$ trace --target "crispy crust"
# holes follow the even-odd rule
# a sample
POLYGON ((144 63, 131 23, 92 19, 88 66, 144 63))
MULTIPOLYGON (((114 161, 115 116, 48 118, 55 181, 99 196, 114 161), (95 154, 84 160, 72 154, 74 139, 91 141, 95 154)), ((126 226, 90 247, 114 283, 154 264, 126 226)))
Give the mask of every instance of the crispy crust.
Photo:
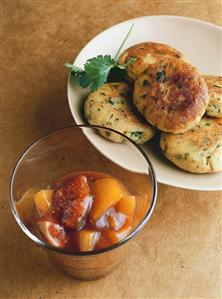
MULTIPOLYGON (((88 122, 93 125, 99 125, 114 129, 124 134, 130 138, 137 143, 141 144, 151 139, 155 134, 155 129, 142 118, 141 117, 136 110, 134 111, 132 103, 132 95, 127 84, 123 83, 107 83, 97 90, 89 95, 85 103, 84 109, 85 111, 85 116, 88 122)), ((100 130, 100 134, 110 140, 117 142, 122 142, 122 138, 120 138, 116 133, 111 133, 105 130, 100 130)))
POLYGON ((208 87, 209 101, 208 108, 207 106, 206 113, 207 115, 215 117, 222 117, 222 77, 218 76, 208 75, 203 75, 204 78, 208 87))
POLYGON ((182 58, 183 54, 177 50, 167 45, 159 43, 149 42, 145 42, 133 46, 125 50, 121 55, 119 59, 119 63, 122 64, 126 63, 130 58, 135 57, 136 59, 135 61, 128 66, 127 71, 128 75, 131 80, 134 80, 142 73, 151 65, 155 63, 158 63, 164 57, 178 58, 182 58))
POLYGON ((134 96, 134 103, 141 114, 143 114, 147 121, 153 125, 158 127, 160 130, 176 134, 185 132, 197 124, 203 115, 208 104, 208 90, 204 79, 200 75, 196 68, 190 64, 180 59, 166 59, 161 61, 158 65, 155 64, 151 66, 135 81, 134 96))
POLYGON ((222 119, 219 119, 207 117, 203 117, 198 125, 197 125, 192 129, 182 134, 171 134, 162 132, 160 140, 160 147, 164 155, 177 166, 187 171, 195 173, 211 173, 215 172, 222 171, 222 119))

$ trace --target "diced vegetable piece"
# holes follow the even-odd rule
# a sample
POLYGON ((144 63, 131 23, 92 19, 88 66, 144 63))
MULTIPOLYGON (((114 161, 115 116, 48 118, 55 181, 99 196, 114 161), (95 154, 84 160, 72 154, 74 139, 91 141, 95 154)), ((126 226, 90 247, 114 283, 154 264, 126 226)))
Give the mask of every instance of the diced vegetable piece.
POLYGON ((33 196, 36 192, 37 191, 35 188, 31 188, 26 191, 18 202, 16 202, 16 208, 20 217, 24 222, 28 222, 31 220, 33 212, 34 212, 34 205, 33 196))
POLYGON ((79 232, 79 245, 80 251, 91 251, 93 250, 96 243, 99 240, 100 236, 100 232, 93 231, 89 230, 83 230, 79 232))
POLYGON ((112 230, 109 231, 109 238, 111 239, 112 243, 115 243, 123 239, 128 235, 132 228, 131 226, 124 226, 123 228, 118 231, 112 230))
POLYGON ((110 219, 108 219, 110 212, 111 209, 115 209, 112 207, 106 211, 99 219, 97 219, 95 223, 96 227, 101 228, 109 228, 109 222, 108 220, 110 219))
POLYGON ((124 214, 129 216, 133 216, 133 215, 135 211, 136 204, 136 200, 135 196, 127 194, 122 196, 120 200, 116 205, 115 207, 116 211, 118 211, 124 214))
POLYGON ((68 237, 63 227, 60 225, 56 223, 54 223, 50 221, 39 221, 38 220, 37 225, 41 233, 48 243, 50 245, 59 248, 64 248, 66 245, 68 241, 68 237))
POLYGON ((118 230, 122 228, 125 224, 126 220, 128 217, 124 214, 120 212, 118 212, 112 207, 111 206, 95 223, 98 228, 112 228, 110 229, 118 230))
POLYGON ((94 198, 90 214, 90 219, 94 221, 101 217, 106 211, 108 209, 112 206, 114 206, 125 192, 124 188, 121 185, 116 179, 110 178, 105 178, 101 179, 98 179, 94 184, 93 192, 94 198))
POLYGON ((34 197, 34 202, 38 213, 40 217, 45 215, 49 210, 51 205, 52 200, 53 190, 49 190, 45 189, 47 190, 42 190, 35 194, 34 197))
POLYGON ((117 231, 121 229, 124 225, 126 221, 127 216, 123 214, 120 212, 118 212, 114 211, 109 217, 109 221, 110 227, 111 228, 117 231))

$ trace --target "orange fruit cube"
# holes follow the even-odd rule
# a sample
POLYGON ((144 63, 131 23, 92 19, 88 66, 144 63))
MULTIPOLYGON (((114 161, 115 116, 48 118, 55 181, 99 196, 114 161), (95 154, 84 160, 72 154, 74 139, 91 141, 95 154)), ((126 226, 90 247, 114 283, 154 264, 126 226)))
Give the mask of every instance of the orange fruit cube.
POLYGON ((93 192, 94 198, 90 214, 90 219, 94 221, 101 217, 108 209, 116 204, 120 199, 125 192, 125 191, 123 187, 119 181, 113 178, 102 178, 104 179, 99 179, 95 181, 93 189, 93 192))
POLYGON ((34 202, 38 213, 40 217, 45 215, 50 209, 52 199, 53 191, 54 190, 45 189, 47 190, 42 190, 35 194, 34 197, 34 202))
POLYGON ((133 216, 133 215, 135 211, 136 204, 136 200, 135 196, 127 194, 126 194, 122 196, 118 203, 117 203, 115 207, 116 211, 120 212, 128 216, 133 216))
POLYGON ((18 214, 22 221, 26 223, 30 221, 32 217, 34 210, 35 204, 34 206, 33 195, 35 194, 37 190, 34 188, 30 188, 25 192, 19 201, 15 203, 18 214))
POLYGON ((88 230, 83 230, 79 232, 79 245, 80 251, 91 251, 93 250, 96 243, 99 239, 100 235, 100 232, 88 230))

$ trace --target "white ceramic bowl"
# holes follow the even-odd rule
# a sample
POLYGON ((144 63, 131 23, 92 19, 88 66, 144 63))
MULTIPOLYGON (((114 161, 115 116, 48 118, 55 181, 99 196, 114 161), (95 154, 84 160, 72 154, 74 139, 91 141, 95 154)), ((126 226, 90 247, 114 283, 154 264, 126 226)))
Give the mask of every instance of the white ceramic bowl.
MULTIPOLYGON (((188 61, 197 67, 201 73, 205 73, 217 75, 221 75, 222 71, 221 47, 222 45, 222 32, 221 27, 202 21, 188 18, 173 16, 147 16, 125 21, 114 26, 104 31, 91 40, 81 51, 74 61, 74 65, 82 67, 88 58, 101 54, 109 54, 114 56, 118 48, 133 22, 135 24, 133 30, 124 47, 123 50, 134 44, 145 41, 154 41, 168 44, 178 49, 183 52, 188 61)), ((150 143, 141 146, 151 160, 156 172, 158 182, 178 187, 199 190, 222 190, 222 177, 221 173, 211 174, 192 174, 184 171, 178 168, 164 158, 159 151, 153 148, 150 143)), ((76 123, 79 124, 85 123, 82 108, 85 95, 90 91, 81 89, 73 83, 69 77, 68 84, 68 98, 71 112, 76 123)), ((93 144, 104 154, 123 167, 130 168, 134 170, 138 167, 130 155, 120 159, 118 153, 112 149, 111 143, 100 137, 87 136, 93 144)), ((121 151, 123 144, 119 144, 119 150, 121 151)))

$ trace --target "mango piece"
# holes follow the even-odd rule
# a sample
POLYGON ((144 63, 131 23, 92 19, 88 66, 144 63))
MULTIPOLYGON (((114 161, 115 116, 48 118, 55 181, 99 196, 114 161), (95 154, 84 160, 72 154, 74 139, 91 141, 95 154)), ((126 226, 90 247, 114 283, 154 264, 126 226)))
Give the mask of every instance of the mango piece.
POLYGON ((34 210, 35 205, 34 207, 33 195, 35 194, 37 190, 34 188, 30 188, 25 192, 19 201, 15 203, 16 209, 22 221, 25 223, 30 221, 32 217, 34 210))
POLYGON ((53 192, 53 190, 51 190, 45 189, 47 190, 42 190, 35 194, 34 197, 34 202, 38 213, 40 217, 43 216, 49 211, 51 204, 53 192))
POLYGON ((135 196, 127 194, 126 194, 122 196, 120 200, 116 205, 115 207, 116 211, 120 212, 128 216, 133 216, 133 215, 135 211, 136 204, 136 200, 135 196))
POLYGON ((59 248, 64 248, 66 245, 68 241, 68 237, 63 227, 60 225, 56 223, 54 223, 50 221, 38 221, 37 224, 37 226, 39 230, 49 245, 59 248))
POLYGON ((102 178, 104 179, 99 179, 95 181, 93 189, 94 200, 92 206, 90 214, 90 219, 94 221, 101 217, 108 209, 116 204, 125 192, 124 188, 121 185, 116 179, 112 178, 102 178))
POLYGON ((80 251, 91 251, 93 250, 96 243, 99 240, 100 236, 100 232, 93 231, 89 230, 83 230, 79 232, 79 245, 80 251))

